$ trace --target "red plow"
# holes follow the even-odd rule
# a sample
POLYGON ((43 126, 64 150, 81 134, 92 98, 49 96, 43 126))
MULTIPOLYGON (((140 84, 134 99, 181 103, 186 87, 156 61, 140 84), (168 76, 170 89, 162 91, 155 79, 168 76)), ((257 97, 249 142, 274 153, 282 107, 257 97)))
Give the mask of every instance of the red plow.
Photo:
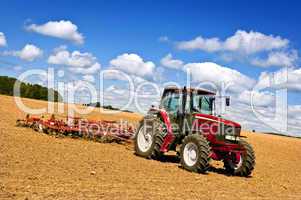
POLYGON ((77 117, 72 117, 68 116, 63 119, 56 119, 53 114, 49 119, 45 119, 42 117, 31 116, 28 114, 25 119, 18 119, 15 124, 18 126, 31 128, 36 131, 47 134, 51 135, 60 136, 69 136, 75 138, 83 138, 92 140, 104 143, 110 143, 114 142, 118 143, 129 142, 133 138, 134 134, 134 127, 127 122, 122 122, 102 120, 100 121, 92 120, 88 120, 83 118, 77 117))

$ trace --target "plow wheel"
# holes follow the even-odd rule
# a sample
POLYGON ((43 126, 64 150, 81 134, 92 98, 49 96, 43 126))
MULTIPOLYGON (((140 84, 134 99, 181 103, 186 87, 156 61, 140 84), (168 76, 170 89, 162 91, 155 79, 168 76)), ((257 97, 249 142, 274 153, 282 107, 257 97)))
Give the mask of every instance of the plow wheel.
POLYGON ((57 133, 58 134, 56 135, 61 137, 65 135, 65 130, 61 129, 59 129, 57 133))
POLYGON ((210 151, 210 147, 205 137, 201 135, 193 134, 194 135, 189 135, 184 138, 183 143, 181 146, 180 154, 181 158, 181 164, 183 168, 189 171, 200 173, 204 173, 209 169, 210 151))
POLYGON ((163 154, 160 150, 164 140, 164 124, 158 120, 154 120, 150 122, 144 121, 142 121, 139 127, 135 137, 135 154, 142 157, 159 160, 162 156, 163 154))
POLYGON ((16 122, 16 126, 19 127, 24 127, 25 125, 24 121, 18 119, 16 122))
POLYGON ((34 122, 32 125, 32 129, 35 131, 39 132, 39 123, 38 122, 34 122))
POLYGON ((51 135, 56 135, 57 133, 55 129, 50 129, 52 128, 48 129, 48 134, 51 135))
POLYGON ((39 123, 38 124, 38 130, 37 131, 41 133, 44 133, 45 128, 44 128, 43 124, 39 123))
POLYGON ((240 140, 239 143, 245 150, 245 152, 243 153, 238 153, 240 152, 234 153, 230 152, 228 158, 223 160, 226 171, 233 175, 241 176, 245 176, 245 177, 249 176, 252 172, 254 168, 255 164, 255 154, 253 149, 251 145, 247 142, 243 140, 240 140))

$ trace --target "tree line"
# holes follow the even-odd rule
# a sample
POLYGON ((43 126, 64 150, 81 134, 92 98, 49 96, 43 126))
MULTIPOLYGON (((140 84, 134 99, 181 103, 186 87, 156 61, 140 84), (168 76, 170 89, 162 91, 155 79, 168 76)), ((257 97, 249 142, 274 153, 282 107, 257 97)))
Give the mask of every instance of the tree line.
POLYGON ((55 102, 62 101, 62 97, 61 96, 56 90, 47 88, 42 86, 38 84, 33 84, 22 82, 14 78, 6 76, 0 76, 0 94, 9 95, 9 96, 13 96, 14 85, 16 81, 20 82, 20 97, 30 98, 35 99, 44 100, 48 101, 48 92, 53 92, 54 94, 54 100, 55 102))
MULTIPOLYGON (((100 107, 104 109, 113 110, 121 110, 118 108, 114 107, 110 105, 104 105, 102 106, 100 102, 97 102, 93 103, 83 104, 83 106, 88 106, 95 107, 99 108, 100 107)), ((120 111, 126 112, 133 113, 133 111, 127 110, 122 110, 120 111)))

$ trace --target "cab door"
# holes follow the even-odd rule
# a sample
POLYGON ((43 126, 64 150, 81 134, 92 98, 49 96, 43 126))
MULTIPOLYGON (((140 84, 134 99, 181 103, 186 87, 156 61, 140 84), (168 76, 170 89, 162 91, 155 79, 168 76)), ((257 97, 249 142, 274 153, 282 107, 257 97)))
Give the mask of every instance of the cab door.
POLYGON ((174 133, 178 133, 179 132, 179 128, 180 120, 179 113, 181 113, 182 105, 182 97, 181 93, 169 92, 164 97, 162 103, 161 101, 161 105, 165 110, 168 114, 170 121, 172 125, 173 131, 174 133))

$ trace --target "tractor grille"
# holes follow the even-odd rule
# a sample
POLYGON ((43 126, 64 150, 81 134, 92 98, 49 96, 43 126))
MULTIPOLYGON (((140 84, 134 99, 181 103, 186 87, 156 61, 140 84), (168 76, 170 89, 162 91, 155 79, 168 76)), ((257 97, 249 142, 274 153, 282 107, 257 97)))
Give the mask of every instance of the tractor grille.
POLYGON ((241 129, 240 127, 236 127, 230 126, 223 124, 222 125, 221 123, 219 133, 222 135, 224 135, 239 136, 240 135, 241 129))

